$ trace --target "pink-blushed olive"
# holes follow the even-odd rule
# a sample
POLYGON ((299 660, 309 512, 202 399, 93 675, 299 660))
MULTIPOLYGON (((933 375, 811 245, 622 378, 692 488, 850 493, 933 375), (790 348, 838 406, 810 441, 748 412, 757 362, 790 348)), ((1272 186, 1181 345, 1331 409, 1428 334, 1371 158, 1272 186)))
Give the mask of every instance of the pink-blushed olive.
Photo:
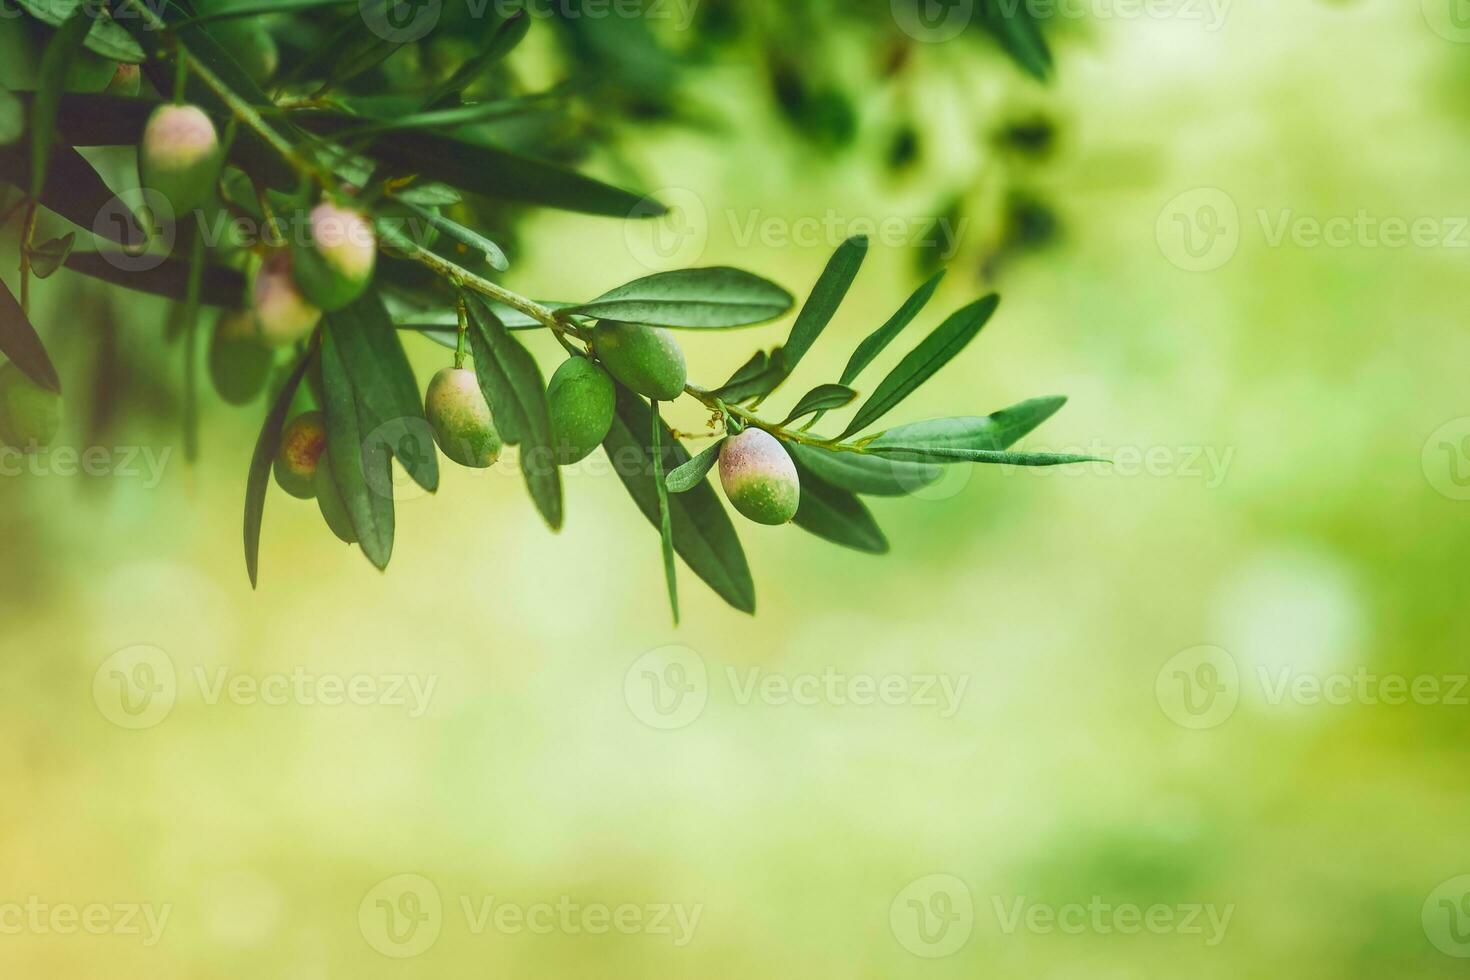
POLYGON ((278 250, 267 257, 257 269, 252 290, 252 306, 258 338, 270 347, 286 347, 309 335, 321 318, 321 310, 303 296, 293 277, 291 252, 278 250))
POLYGON ((307 218, 306 241, 293 250, 293 276, 306 299, 323 310, 334 311, 343 308, 359 297, 371 281, 375 263, 377 240, 372 224, 363 214, 325 200, 312 209, 307 218))
POLYGON ((175 220, 207 203, 212 197, 222 161, 222 150, 215 127, 209 116, 195 105, 161 105, 153 111, 146 123, 139 151, 140 180, 144 187, 160 194, 172 206, 175 220))
POLYGON ((720 479, 726 495, 738 512, 752 521, 767 525, 787 524, 795 517, 800 501, 800 480, 792 459, 778 440, 763 429, 750 427, 724 440, 719 453, 720 479))
POLYGON ((481 391, 474 370, 450 367, 437 372, 428 386, 425 401, 426 416, 439 446, 448 458, 461 465, 473 468, 488 468, 498 460, 503 446, 503 440, 494 424, 491 411, 481 391))
POLYGON ((318 467, 327 447, 327 436, 324 417, 317 411, 308 411, 296 417, 283 430, 280 447, 273 469, 277 484, 289 494, 300 499, 310 499, 315 496, 318 467))

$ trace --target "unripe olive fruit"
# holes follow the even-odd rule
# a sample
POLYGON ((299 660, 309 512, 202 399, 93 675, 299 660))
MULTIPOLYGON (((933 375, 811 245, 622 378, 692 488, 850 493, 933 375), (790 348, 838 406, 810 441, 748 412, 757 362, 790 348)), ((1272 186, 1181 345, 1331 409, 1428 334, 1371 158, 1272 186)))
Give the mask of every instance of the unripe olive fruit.
POLYGON ((143 186, 162 195, 173 208, 175 218, 181 217, 211 200, 222 161, 222 151, 213 122, 201 109, 192 105, 162 105, 153 111, 146 123, 139 151, 140 180, 143 186))
POLYGON ((437 372, 428 386, 425 402, 426 415, 438 445, 448 458, 461 465, 473 468, 488 468, 497 461, 504 443, 493 422, 491 411, 481 391, 474 371, 450 367, 437 372))
POLYGON ((687 369, 684 354, 670 332, 664 329, 640 324, 602 320, 593 331, 593 347, 600 361, 616 379, 635 392, 659 400, 672 400, 681 394, 687 381, 687 369))
POLYGON ((308 411, 293 419, 283 431, 280 447, 273 469, 277 484, 289 494, 300 499, 310 499, 315 496, 319 464, 326 449, 327 439, 324 417, 317 411, 308 411))
POLYGON ((371 281, 377 247, 375 233, 369 220, 358 212, 324 201, 313 208, 308 217, 308 243, 294 249, 292 267, 295 280, 306 299, 323 310, 332 311, 343 308, 359 297, 371 281))
POLYGON ((252 291, 252 304, 257 334, 261 341, 272 347, 288 346, 308 336, 321 318, 321 310, 309 302, 301 293, 292 274, 292 260, 290 251, 281 250, 271 254, 257 269, 252 291))
POLYGON ((214 21, 209 26, 210 33, 221 46, 226 49, 252 80, 259 86, 264 86, 274 75, 279 65, 279 52, 273 37, 258 20, 242 17, 233 17, 214 21))
POLYGON ((606 436, 612 425, 616 397, 614 383, 606 371, 586 357, 572 357, 563 363, 552 376, 548 388, 548 398, 557 464, 564 465, 576 463, 590 455, 606 436))
POLYGON ((800 501, 799 477, 792 459, 777 439, 764 430, 750 427, 724 441, 719 453, 720 477, 726 495, 736 510, 749 519, 760 524, 779 525, 787 523, 795 517, 800 501))
POLYGON ((324 450, 316 463, 315 486, 316 499, 321 513, 330 530, 342 541, 347 544, 355 544, 357 539, 350 516, 339 489, 330 461, 330 450, 324 450))
POLYGON ((137 96, 141 89, 141 71, 139 65, 123 62, 119 62, 116 67, 111 79, 104 90, 105 94, 125 96, 137 96))
POLYGON ((60 396, 38 385, 13 363, 7 363, 0 367, 0 442, 23 451, 47 447, 55 438, 60 426, 61 404, 60 396))
POLYGON ((222 312, 216 323, 208 354, 208 369, 215 390, 227 404, 242 405, 252 402, 266 386, 274 361, 274 354, 261 340, 257 332, 254 315, 248 311, 235 310, 222 312))

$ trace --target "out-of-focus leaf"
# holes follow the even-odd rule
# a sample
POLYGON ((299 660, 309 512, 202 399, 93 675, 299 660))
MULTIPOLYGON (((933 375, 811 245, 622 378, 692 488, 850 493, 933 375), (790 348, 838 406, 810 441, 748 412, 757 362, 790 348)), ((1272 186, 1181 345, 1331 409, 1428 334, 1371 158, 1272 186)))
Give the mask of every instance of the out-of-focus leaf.
POLYGON ((426 105, 434 106, 458 100, 464 90, 470 86, 478 76, 509 54, 526 37, 531 25, 531 18, 524 9, 520 9, 500 25, 492 39, 478 54, 467 60, 447 79, 435 88, 426 101, 426 105))
POLYGON ((958 311, 945 321, 894 368, 858 411, 840 437, 846 437, 867 427, 875 422, 931 377, 963 349, 990 319, 998 305, 999 296, 992 294, 958 311))
POLYGON ((67 73, 93 23, 88 12, 79 5, 61 25, 46 46, 39 68, 36 94, 32 101, 30 122, 31 148, 30 197, 38 200, 42 195, 50 153, 55 137, 56 117, 67 73))
POLYGON ((718 460, 723 439, 707 448, 669 473, 666 482, 669 491, 673 493, 684 493, 701 484, 718 460))
MULTIPOLYGON (((129 289, 145 292, 180 301, 187 299, 189 270, 187 262, 177 259, 151 256, 144 260, 123 253, 73 252, 62 263, 67 269, 129 289)), ((222 307, 239 307, 242 303, 245 291, 245 278, 240 271, 231 267, 206 265, 203 270, 199 300, 203 305, 222 307)))
POLYGON ((793 297, 779 286, 751 273, 727 267, 678 270, 652 275, 618 287, 590 302, 570 309, 574 314, 675 328, 708 328, 717 329, 747 326, 765 322, 785 314, 793 304, 793 297))
POLYGON ((813 389, 803 396, 781 424, 786 425, 798 419, 815 413, 837 409, 846 406, 858 396, 858 392, 844 385, 834 384, 825 384, 813 389))
MULTIPOLYGON (((115 206, 114 195, 87 161, 71 147, 57 144, 50 157, 41 203, 49 209, 96 235, 121 245, 136 248, 146 241, 147 235, 138 221, 115 206), (99 214, 116 214, 116 221, 98 221, 99 214)), ((31 167, 28 146, 18 145, 0 149, 0 177, 23 188, 29 186, 31 167)))
MULTIPOLYGON (((1046 81, 1051 73, 1053 63, 1050 51, 1029 6, 1025 3, 1002 0, 981 0, 984 27, 998 39, 1002 46, 1022 68, 1039 80, 1046 81)), ((915 0, 921 3, 927 0, 915 0)))
POLYGON ((666 582, 675 625, 679 623, 679 608, 669 496, 669 491, 665 481, 664 456, 661 445, 663 424, 659 414, 657 400, 651 403, 651 456, 660 518, 659 522, 666 582))
POLYGON ((363 439, 373 440, 386 432, 408 432, 410 439, 389 439, 390 446, 407 444, 407 449, 394 449, 394 454, 413 480, 429 492, 437 491, 439 479, 437 455, 432 445, 423 445, 429 431, 417 382, 396 332, 377 292, 371 289, 354 303, 328 316, 333 326, 335 346, 362 409, 363 439))
POLYGON ((487 304, 471 294, 465 298, 470 320, 469 338, 480 386, 505 442, 519 446, 520 466, 534 503, 552 529, 560 530, 563 519, 563 492, 556 455, 544 380, 534 358, 507 330, 487 304))
POLYGON ((64 235, 33 246, 29 250, 31 270, 39 280, 47 278, 59 268, 73 248, 76 236, 73 231, 64 235))
POLYGON ((20 99, 6 89, 0 86, 0 145, 9 145, 21 138, 25 131, 25 106, 20 99))
MULTIPOLYGON (((712 487, 705 481, 687 492, 671 497, 669 502, 674 548, 692 570, 732 607, 751 614, 755 611, 755 591, 747 561, 734 527, 712 487)), ((657 528, 661 523, 648 435, 652 424, 651 411, 641 398, 619 385, 617 389, 617 409, 613 424, 603 446, 617 473, 645 517, 657 528)), ((665 471, 675 470, 689 460, 689 455, 666 427, 661 433, 661 449, 665 471)))
POLYGON ((330 465, 355 533, 364 553, 377 568, 385 570, 391 558, 395 527, 393 495, 381 491, 391 485, 391 459, 382 450, 382 442, 365 443, 361 427, 362 408, 338 348, 336 334, 341 327, 329 316, 322 332, 321 352, 324 401, 323 408, 327 429, 330 465))
MULTIPOLYGON (((111 18, 92 16, 92 23, 84 43, 88 49, 104 58, 135 64, 144 60, 144 52, 128 32, 111 18)), ((60 27, 80 7, 89 17, 96 6, 88 0, 13 0, 18 6, 37 19, 53 27, 60 27)))
POLYGON ((273 463, 279 451, 284 423, 298 388, 316 351, 312 351, 303 356, 284 384, 266 418, 254 449, 247 482, 244 516, 244 542, 247 571, 253 589, 258 583, 259 547, 265 501, 273 463))
POLYGON ((42 342, 19 303, 6 285, 0 280, 0 351, 37 384, 53 392, 60 392, 59 376, 42 342))
POLYGON ((828 450, 789 442, 786 447, 794 459, 833 485, 864 495, 888 497, 904 496, 915 492, 937 481, 944 474, 940 466, 908 462, 844 451, 828 450))
POLYGON ((868 239, 864 236, 856 236, 847 240, 836 250, 814 288, 793 326, 789 338, 783 348, 782 361, 785 372, 790 375, 830 322, 849 290, 868 252, 868 239))
POLYGON ((837 544, 870 554, 886 554, 889 549, 889 543, 867 508, 855 494, 824 481, 798 460, 796 464, 800 480, 800 504, 793 523, 814 535, 837 544))

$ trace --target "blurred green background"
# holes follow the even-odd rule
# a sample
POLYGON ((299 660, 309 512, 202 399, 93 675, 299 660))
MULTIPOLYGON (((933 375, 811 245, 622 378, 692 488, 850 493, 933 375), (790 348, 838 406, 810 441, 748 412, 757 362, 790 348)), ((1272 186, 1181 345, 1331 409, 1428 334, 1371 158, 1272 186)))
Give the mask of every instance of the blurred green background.
MULTIPOLYGON (((1057 79, 1041 86, 989 49, 921 44, 903 87, 856 88, 856 144, 840 153, 791 138, 741 58, 722 61, 680 84, 729 113, 725 132, 654 128, 591 168, 612 178, 627 166, 679 210, 660 227, 549 213, 531 218, 507 283, 526 295, 581 299, 661 266, 739 264, 803 294, 843 236, 894 216, 907 231, 881 235, 848 302, 775 409, 830 374, 921 279, 916 247, 946 199, 965 202, 954 268, 921 327, 994 287, 1005 301, 979 340, 893 419, 989 412, 1030 396, 1065 393, 1072 401, 1026 445, 1107 454, 1117 465, 1046 471, 962 468, 916 499, 872 502, 895 547, 882 559, 839 550, 791 528, 740 527, 758 584, 758 616, 733 613, 683 569, 684 625, 669 623, 656 535, 596 459, 568 477, 567 529, 548 534, 512 469, 449 470, 439 494, 400 501, 396 561, 385 576, 328 535, 314 505, 270 493, 258 593, 249 591, 238 544, 244 473, 262 409, 228 410, 207 397, 202 460, 185 465, 174 418, 181 349, 161 346, 166 309, 63 274, 38 293, 35 320, 73 378, 93 353, 81 319, 107 321, 130 370, 108 452, 169 453, 159 476, 27 474, 0 479, 0 776, 0 975, 29 978, 857 977, 1463 977, 1470 950, 1469 803, 1463 549, 1470 536, 1470 334, 1464 330, 1470 37, 1446 3, 1283 1, 1219 6, 1094 4, 1056 26, 1057 79), (876 166, 893 134, 874 124, 893 98, 910 107, 924 153, 898 171, 876 166), (298 680, 279 700, 216 684, 298 680), (356 685, 361 703, 321 704, 333 684, 356 685), (92 930, 65 930, 68 914, 97 916, 92 930), (1004 138, 1042 125, 1044 146, 1004 138)), ((687 340, 693 378, 717 383, 784 324, 687 340)), ((867 57, 839 24, 812 42, 838 73, 867 57)), ((448 361, 442 348, 406 339, 421 380, 448 361)), ((676 425, 701 429, 698 406, 679 404, 676 425)), ((550 72, 533 45, 519 68, 550 72)), ((62 442, 86 445, 78 412, 62 442)))

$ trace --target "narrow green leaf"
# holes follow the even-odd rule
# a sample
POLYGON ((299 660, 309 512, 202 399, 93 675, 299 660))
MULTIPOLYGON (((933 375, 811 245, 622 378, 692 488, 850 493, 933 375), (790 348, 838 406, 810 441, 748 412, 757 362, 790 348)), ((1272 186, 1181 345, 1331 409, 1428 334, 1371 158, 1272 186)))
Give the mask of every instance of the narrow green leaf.
POLYGON ((871 425, 899 403, 932 376, 961 351, 979 332, 993 314, 999 302, 999 296, 992 294, 954 313, 901 361, 880 384, 860 409, 839 438, 845 438, 871 425))
POLYGON ((846 406, 858 396, 858 392, 844 385, 834 384, 824 384, 813 389, 801 398, 791 412, 780 424, 784 426, 796 420, 811 414, 837 409, 846 406))
POLYGON ((46 46, 39 68, 36 93, 32 101, 30 122, 31 144, 30 196, 38 200, 42 195, 51 148, 55 137, 56 117, 67 73, 92 25, 92 20, 87 11, 80 5, 61 25, 46 46))
POLYGON ((665 481, 664 458, 661 442, 662 421, 659 414, 659 404, 656 400, 651 402, 651 456, 660 517, 659 525, 661 535, 665 577, 675 625, 679 623, 679 609, 669 496, 669 492, 665 481))
POLYGON ((1008 449, 1051 417, 1065 405, 1067 399, 1061 395, 1028 400, 985 417, 964 417, 937 419, 904 425, 885 431, 861 444, 871 452, 894 446, 921 446, 926 448, 995 451, 1008 449))
POLYGON ((0 85, 0 145, 11 145, 22 137, 25 131, 26 108, 24 103, 8 90, 0 85))
POLYGON ((781 287, 749 272, 727 267, 678 270, 652 275, 621 286, 590 302, 570 309, 574 314, 675 328, 700 328, 721 329, 759 324, 783 315, 790 310, 794 299, 781 287))
POLYGON ((371 440, 385 432, 408 432, 413 438, 392 441, 396 457, 414 481, 429 492, 437 491, 439 479, 437 455, 432 446, 423 443, 430 440, 417 381, 396 332, 377 292, 372 289, 346 308, 327 315, 333 325, 337 349, 362 409, 366 427, 364 438, 371 440))
MULTIPOLYGON (((64 268, 125 288, 153 294, 179 301, 185 300, 188 292, 189 267, 187 262, 171 258, 159 260, 157 266, 139 268, 139 260, 126 254, 94 252, 73 252, 64 259, 64 268)), ((237 307, 242 304, 245 293, 245 278, 239 270, 227 266, 207 265, 203 268, 199 302, 207 306, 237 307)), ((147 260, 150 265, 155 257, 147 260)))
POLYGON ((855 494, 824 481, 798 460, 796 464, 801 483, 800 504, 793 523, 816 536, 837 544, 870 554, 886 554, 889 549, 889 543, 867 508, 855 494))
POLYGON ((928 303, 944 277, 946 270, 941 270, 916 290, 890 320, 863 340, 854 352, 841 376, 841 384, 851 384, 868 365, 872 363, 918 314, 928 303))
POLYGON ((769 361, 769 356, 763 351, 758 351, 738 369, 730 377, 718 391, 746 382, 760 375, 767 368, 769 361))
POLYGON ((265 420, 253 453, 247 483, 244 517, 244 535, 245 557, 248 575, 253 588, 258 585, 259 548, 265 502, 273 464, 280 447, 283 426, 298 388, 311 362, 314 351, 309 351, 300 360, 285 382, 265 420))
MULTIPOLYGON (((139 63, 145 59, 142 49, 119 24, 109 17, 93 17, 90 30, 85 39, 86 48, 105 58, 131 63, 139 63)), ((77 9, 82 8, 84 13, 96 9, 86 0, 13 0, 17 5, 35 18, 52 27, 59 27, 68 20, 77 9)))
POLYGON ((790 375, 831 321, 855 279, 868 251, 868 239, 864 236, 856 236, 845 241, 834 253, 794 324, 789 338, 783 349, 782 361, 786 374, 790 375))
POLYGON ((436 87, 426 101, 426 105, 436 105, 457 99, 480 75, 509 54, 526 37, 531 25, 531 18, 524 9, 520 9, 499 26, 491 40, 478 54, 464 62, 451 77, 436 87))
POLYGON ((786 377, 781 360, 781 348, 774 349, 769 358, 761 362, 760 370, 750 373, 754 370, 753 362, 748 362, 731 381, 714 392, 716 396, 729 403, 739 403, 750 399, 767 395, 776 389, 786 377))
POLYGON ((917 462, 954 463, 963 462, 1012 465, 1030 467, 1043 467, 1086 462, 1110 462, 1103 458, 1083 455, 1063 454, 1006 452, 947 447, 938 447, 899 445, 886 445, 871 452, 892 458, 917 462))
POLYGON ((399 199, 401 203, 422 221, 427 223, 465 246, 482 254, 489 265, 498 271, 506 271, 509 267, 509 261, 501 247, 490 239, 433 211, 428 210, 410 201, 399 199))
POLYGON ((339 350, 336 334, 342 328, 329 318, 323 329, 321 346, 324 413, 327 427, 330 465, 355 533, 365 555, 378 569, 385 569, 391 559, 395 527, 394 501, 391 493, 381 492, 391 486, 391 458, 381 450, 382 442, 365 443, 361 426, 362 408, 339 350))
POLYGON ((1039 81, 1047 81, 1053 66, 1052 56, 1030 7, 1023 3, 1007 3, 1002 0, 982 0, 983 24, 1018 64, 1039 81))
POLYGON ((544 380, 533 356, 509 332, 487 304, 474 295, 466 295, 466 302, 470 315, 469 339, 479 383, 502 435, 507 444, 520 445, 520 466, 534 503, 552 529, 560 530, 563 520, 563 492, 556 455, 544 380))
POLYGON ((29 251, 31 272, 39 279, 46 279, 56 271, 70 254, 75 243, 75 232, 69 232, 61 237, 52 239, 38 245, 33 245, 29 251))
POLYGON ((668 490, 673 493, 684 493, 700 485, 718 460, 720 450, 723 440, 715 443, 672 471, 666 479, 668 490))
MULTIPOLYGON (((687 492, 671 497, 669 504, 675 551, 701 579, 734 608, 752 614, 755 609, 755 591, 747 561, 734 527, 710 484, 704 482, 687 492)), ((661 524, 648 436, 653 414, 641 398, 619 385, 617 389, 617 413, 604 445, 609 460, 639 509, 656 528, 661 524)), ((665 471, 674 470, 689 460, 689 454, 666 427, 660 441, 665 471)))
POLYGON ((862 495, 896 497, 911 494, 937 481, 944 473, 938 465, 915 463, 844 451, 833 451, 789 442, 786 447, 794 459, 831 484, 862 495))
POLYGON ((60 382, 55 368, 40 338, 16 299, 4 282, 0 280, 0 351, 37 384, 53 392, 60 393, 60 382))
MULTIPOLYGON (((51 152, 40 201, 44 206, 96 236, 129 247, 139 247, 146 243, 147 235, 138 221, 113 209, 113 193, 86 160, 72 147, 59 144, 51 152), (98 221, 99 215, 104 213, 116 215, 115 221, 98 221)), ((0 148, 0 178, 23 188, 30 185, 32 171, 28 144, 23 142, 11 147, 0 148)))

